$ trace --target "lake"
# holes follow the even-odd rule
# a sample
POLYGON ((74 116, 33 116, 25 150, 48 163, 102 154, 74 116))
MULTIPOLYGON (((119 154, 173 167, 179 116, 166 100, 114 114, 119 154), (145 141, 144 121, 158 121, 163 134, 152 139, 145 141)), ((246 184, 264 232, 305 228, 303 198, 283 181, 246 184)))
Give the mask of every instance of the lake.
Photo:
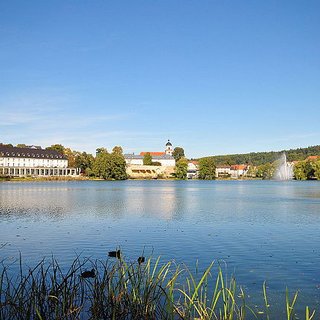
POLYGON ((255 304, 257 298, 262 303, 262 282, 267 281, 271 302, 284 308, 285 288, 289 287, 291 293, 300 289, 299 302, 320 310, 320 183, 316 181, 306 182, 290 181, 286 182, 270 181, 77 181, 73 182, 0 182, 0 248, 0 261, 4 259, 6 264, 13 264, 21 252, 24 262, 32 267, 41 259, 53 255, 66 267, 78 255, 95 259, 106 259, 108 251, 120 248, 128 260, 135 260, 144 251, 145 256, 162 256, 163 262, 172 259, 194 268, 198 260, 199 267, 204 269, 214 260, 221 263, 227 274, 235 274, 238 284, 242 285, 255 304))

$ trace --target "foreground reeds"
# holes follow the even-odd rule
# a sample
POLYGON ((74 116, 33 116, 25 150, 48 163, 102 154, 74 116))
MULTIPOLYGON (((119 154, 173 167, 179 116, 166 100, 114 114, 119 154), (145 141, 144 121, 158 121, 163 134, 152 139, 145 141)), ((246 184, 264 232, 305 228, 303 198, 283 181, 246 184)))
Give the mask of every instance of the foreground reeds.
MULTIPOLYGON (((253 308, 246 303, 246 294, 242 288, 238 287, 234 278, 228 279, 219 266, 215 267, 213 263, 200 275, 172 262, 161 263, 160 258, 155 260, 149 259, 142 263, 127 263, 122 258, 111 261, 96 261, 76 259, 67 271, 63 271, 58 262, 53 258, 49 261, 43 261, 25 273, 20 259, 20 270, 18 275, 10 276, 11 272, 6 266, 2 265, 0 271, 0 320, 29 319, 37 319, 42 320, 57 319, 215 319, 224 320, 263 319, 270 320, 272 311, 268 301, 266 283, 263 284, 261 308, 253 308)), ((287 290, 283 312, 275 319, 296 319, 295 306, 297 299, 297 292, 291 299, 287 290)), ((305 320, 312 320, 315 316, 315 312, 305 307, 305 320)))

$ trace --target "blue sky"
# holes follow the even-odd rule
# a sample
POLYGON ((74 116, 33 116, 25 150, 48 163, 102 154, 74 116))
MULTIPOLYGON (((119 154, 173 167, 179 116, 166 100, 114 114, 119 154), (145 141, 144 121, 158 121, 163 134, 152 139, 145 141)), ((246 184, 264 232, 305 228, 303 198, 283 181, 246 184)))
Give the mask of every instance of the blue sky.
POLYGON ((35 144, 45 147, 58 142, 75 150, 92 152, 101 145, 110 149, 115 145, 121 145, 126 152, 161 151, 168 138, 175 146, 183 146, 189 158, 208 155, 284 149, 320 144, 320 1, 295 1, 230 0, 208 1, 197 0, 93 1, 70 0, 42 1, 25 1, 5 0, 0 2, 0 142, 35 144))

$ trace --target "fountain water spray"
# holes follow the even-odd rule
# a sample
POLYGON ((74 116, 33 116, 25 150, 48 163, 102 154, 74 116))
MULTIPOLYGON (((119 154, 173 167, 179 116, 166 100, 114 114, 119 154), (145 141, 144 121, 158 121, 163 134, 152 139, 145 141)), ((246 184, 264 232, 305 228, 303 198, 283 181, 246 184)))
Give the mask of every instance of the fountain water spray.
POLYGON ((292 180, 294 175, 293 174, 293 168, 287 161, 286 155, 284 152, 281 156, 281 157, 279 160, 279 165, 276 170, 274 175, 274 179, 279 180, 292 180))

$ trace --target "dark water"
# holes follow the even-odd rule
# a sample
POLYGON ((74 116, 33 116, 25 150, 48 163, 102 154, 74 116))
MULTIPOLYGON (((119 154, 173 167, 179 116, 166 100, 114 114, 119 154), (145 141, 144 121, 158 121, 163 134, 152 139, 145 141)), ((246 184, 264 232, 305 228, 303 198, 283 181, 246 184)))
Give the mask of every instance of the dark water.
POLYGON ((14 262, 20 251, 26 264, 35 265, 41 258, 53 255, 66 266, 79 254, 105 260, 108 251, 120 246, 128 259, 136 259, 144 249, 145 255, 162 256, 164 261, 174 259, 178 262, 183 262, 192 268, 198 259, 200 268, 206 268, 212 260, 225 262, 228 274, 235 273, 237 280, 251 297, 253 303, 262 302, 262 283, 266 279, 272 303, 284 307, 286 285, 293 292, 300 289, 299 300, 301 305, 306 304, 320 311, 320 182, 232 181, 143 181, 99 182, 88 181, 84 182, 42 182, 26 183, 10 182, 0 183, 0 244, 6 244, 0 251, 0 261, 4 259, 6 263, 14 262))

